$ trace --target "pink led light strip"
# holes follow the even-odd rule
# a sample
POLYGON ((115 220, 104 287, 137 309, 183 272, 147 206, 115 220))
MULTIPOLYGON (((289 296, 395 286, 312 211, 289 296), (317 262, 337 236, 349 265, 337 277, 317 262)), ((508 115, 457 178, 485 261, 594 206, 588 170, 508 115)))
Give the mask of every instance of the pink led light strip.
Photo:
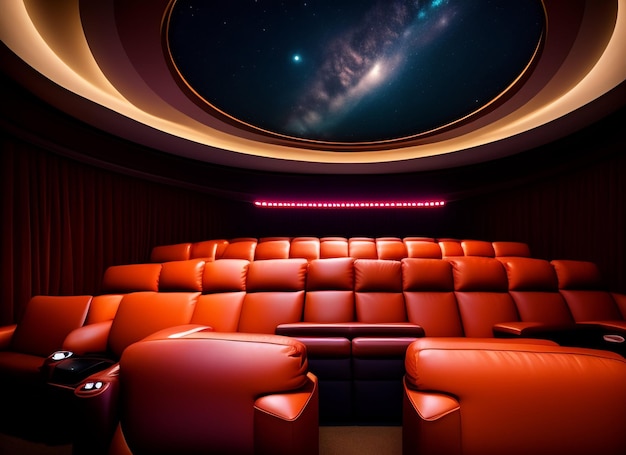
POLYGON ((414 201, 382 202, 357 202, 353 201, 349 202, 295 202, 273 201, 255 201, 254 205, 258 207, 267 208, 305 208, 328 209, 338 209, 383 208, 430 208, 441 207, 445 205, 445 201, 430 201, 418 202, 414 201))

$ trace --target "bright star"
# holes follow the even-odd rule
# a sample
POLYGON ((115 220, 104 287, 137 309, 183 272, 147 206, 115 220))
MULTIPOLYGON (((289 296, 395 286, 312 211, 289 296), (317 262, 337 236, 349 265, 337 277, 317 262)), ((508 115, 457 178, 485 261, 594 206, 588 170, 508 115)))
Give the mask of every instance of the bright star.
POLYGON ((292 58, 293 62, 297 63, 301 62, 302 59, 300 55, 298 54, 294 54, 292 58))

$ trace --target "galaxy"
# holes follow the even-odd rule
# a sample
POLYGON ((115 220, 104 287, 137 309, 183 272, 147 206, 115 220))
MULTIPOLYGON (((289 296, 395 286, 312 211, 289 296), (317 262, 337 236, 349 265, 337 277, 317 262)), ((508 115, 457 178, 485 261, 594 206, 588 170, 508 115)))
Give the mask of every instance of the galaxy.
POLYGON ((308 141, 351 144, 387 141, 422 135, 457 121, 479 110, 507 91, 527 68, 543 37, 545 26, 543 7, 539 0, 468 0, 292 1, 232 0, 225 2, 209 2, 197 0, 177 0, 173 5, 168 24, 168 46, 176 69, 207 105, 250 127, 274 134, 308 141))

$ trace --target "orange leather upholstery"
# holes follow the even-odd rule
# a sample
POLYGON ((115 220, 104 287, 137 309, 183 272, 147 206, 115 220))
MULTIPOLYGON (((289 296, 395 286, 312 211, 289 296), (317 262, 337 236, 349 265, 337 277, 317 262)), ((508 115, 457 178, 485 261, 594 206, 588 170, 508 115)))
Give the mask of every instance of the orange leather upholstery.
POLYGON ((492 242, 494 252, 496 257, 531 257, 531 253, 528 244, 521 242, 497 241, 492 242))
POLYGON ((355 294, 356 315, 358 321, 370 323, 403 322, 407 321, 402 288, 401 262, 392 260, 364 259, 356 259, 354 264, 355 274, 355 282, 354 286, 355 294))
POLYGON ((106 269, 102 281, 101 289, 102 293, 126 293, 140 291, 158 291, 159 287, 159 277, 161 273, 161 263, 147 263, 145 264, 128 264, 111 266, 106 269))
POLYGON ((150 261, 155 263, 173 261, 186 260, 190 259, 192 243, 182 243, 178 244, 157 246, 152 249, 151 254, 150 261))
POLYGON ((367 259, 377 259, 378 255, 374 238, 360 237, 353 237, 348 239, 349 255, 354 258, 367 259))
POLYGON ((201 259, 192 259, 183 261, 173 261, 163 263, 159 279, 159 291, 202 291, 203 287, 203 276, 205 261, 201 259))
POLYGON ((564 260, 553 260, 551 262, 558 276, 559 291, 564 298, 574 319, 579 325, 586 328, 584 346, 596 347, 602 349, 606 349, 626 355, 626 321, 623 316, 626 305, 626 297, 620 294, 612 293, 606 290, 599 270, 596 264, 588 261, 564 260))
POLYGON ((238 325, 246 289, 246 278, 249 261, 241 259, 223 259, 205 264, 203 280, 203 294, 199 297, 190 322, 194 324, 209 325, 213 330, 224 332, 237 332, 238 325))
POLYGON ((320 255, 320 242, 319 238, 313 237, 297 237, 292 239, 289 254, 289 258, 303 258, 309 260, 319 259, 320 255))
POLYGON ((470 337, 493 337, 493 327, 496 323, 518 321, 519 317, 515 305, 511 296, 508 292, 508 285, 506 272, 501 262, 494 258, 478 257, 458 257, 449 259, 453 269, 453 274, 455 293, 459 308, 465 336, 470 337))
POLYGON ((603 284, 601 274, 596 264, 586 261, 564 260, 553 260, 551 262, 557 272, 559 289, 566 301, 575 320, 579 322, 611 320, 618 320, 622 319, 620 311, 611 294, 605 288, 603 284))
POLYGON ((525 242, 461 240, 452 238, 414 237, 349 237, 275 237, 220 239, 215 239, 191 243, 156 246, 151 253, 151 262, 166 262, 193 259, 202 259, 207 262, 223 258, 255 260, 287 258, 303 258, 310 260, 321 258, 348 257, 368 259, 387 259, 400 260, 405 257, 416 257, 435 258, 459 256, 510 257, 531 257, 530 247, 525 242))
POLYGON ((126 295, 122 300, 112 324, 108 338, 108 351, 113 355, 114 359, 119 359, 124 350, 131 344, 147 336, 165 328, 186 324, 190 322, 196 303, 200 293, 188 292, 155 293, 149 292, 140 292, 126 295))
POLYGON ((353 289, 354 277, 354 261, 351 257, 344 258, 318 259, 310 262, 307 275, 306 292, 303 321, 329 323, 354 321, 355 316, 354 293, 353 289))
POLYGON ((438 259, 442 258, 442 253, 441 248, 439 244, 432 241, 416 240, 409 240, 405 239, 404 242, 406 246, 407 250, 407 257, 412 258, 434 258, 438 259))
POLYGON ((593 453, 626 454, 626 433, 622 430, 626 424, 626 361, 615 353, 579 348, 571 348, 520 340, 516 343, 492 339, 425 338, 416 340, 407 350, 406 365, 403 431, 403 454, 435 454, 458 455, 588 454, 593 453))
POLYGON ((208 262, 221 258, 228 243, 228 241, 224 239, 215 239, 198 242, 192 244, 189 259, 202 259, 208 262))
POLYGON ((16 434, 23 438, 31 437, 44 440, 53 436, 57 438, 68 438, 65 411, 62 402, 60 408, 47 389, 44 379, 44 368, 50 354, 62 348, 66 338, 73 329, 80 327, 85 323, 91 301, 91 296, 36 296, 31 298, 19 323, 0 327, 0 401, 2 408, 0 415, 0 431, 16 434))
POLYGON ((425 336, 463 336, 463 330, 457 303, 455 295, 451 264, 447 261, 432 259, 408 258, 402 261, 402 272, 403 292, 409 321, 419 325, 424 329, 425 336))
POLYGON ((81 409, 86 410, 85 433, 81 433, 80 447, 83 453, 98 453, 103 440, 111 441, 109 453, 169 453, 186 454, 197 453, 291 455, 296 454, 313 455, 319 452, 318 401, 317 377, 309 373, 305 346, 297 340, 273 335, 229 334, 210 332, 195 333, 163 339, 154 338, 133 344, 124 351, 119 364, 119 384, 112 384, 117 378, 103 378, 105 384, 97 389, 84 383, 76 392, 81 409), (106 394, 119 401, 119 421, 114 438, 105 429, 112 425, 92 426, 104 412, 98 407, 110 401, 101 397, 106 394), (119 395, 113 392, 116 387, 120 388, 119 395), (89 418, 89 409, 96 413, 89 418))
POLYGON ((521 321, 536 322, 553 325, 568 325, 574 322, 563 297, 559 292, 556 272, 548 261, 535 258, 508 258, 503 261, 508 276, 509 292, 515 302, 521 321))
POLYGON ((462 240, 461 245, 462 249, 465 256, 474 256, 491 257, 495 257, 495 251, 491 242, 476 240, 462 240))
POLYGON ((303 314, 306 272, 308 264, 307 259, 294 259, 259 260, 251 262, 247 272, 246 290, 240 318, 238 332, 261 333, 273 334, 279 324, 300 321, 303 314))
POLYGON ((393 237, 382 237, 375 239, 378 259, 400 260, 407 257, 407 248, 401 238, 393 237))
POLYGON ((341 237, 324 237, 320 239, 320 258, 329 258, 344 257, 348 257, 348 242, 347 238, 341 237))
MULTIPOLYGON (((520 337, 554 339, 563 345, 593 347, 625 354, 626 338, 626 297, 603 289, 597 266, 579 261, 549 261, 527 257, 531 253, 524 243, 413 237, 322 237, 267 237, 212 240, 190 244, 189 260, 164 260, 184 251, 186 243, 163 248, 159 263, 116 266, 106 271, 102 288, 112 293, 93 297, 87 319, 90 325, 70 332, 62 346, 79 354, 94 352, 117 359, 128 345, 160 329, 192 331, 209 327, 212 331, 286 335, 302 341, 309 350, 309 361, 322 389, 322 416, 328 423, 397 423, 404 370, 404 350, 417 337, 462 337, 469 338, 520 337), (131 311, 127 301, 143 300, 131 311), (116 315, 117 306, 123 307, 120 315, 116 315), (166 303, 180 299, 187 303, 166 303)), ((13 328, 0 329, 0 348, 8 344, 13 328)))
POLYGON ((445 240, 443 241, 439 241, 438 243, 441 249, 442 257, 447 257, 464 256, 464 252, 462 247, 460 241, 445 240))
POLYGON ((281 238, 263 238, 259 240, 255 250, 255 260, 274 259, 284 259, 289 258, 290 244, 291 240, 286 237, 281 238))
POLYGON ((245 259, 250 261, 254 260, 254 253, 258 242, 257 239, 251 238, 237 238, 229 241, 220 257, 224 259, 245 259))
POLYGON ((46 358, 53 352, 62 348, 66 338, 71 331, 80 327, 85 323, 92 297, 88 296, 35 296, 28 303, 26 310, 19 323, 5 328, 3 337, 4 341, 0 347, 0 383, 4 385, 8 383, 27 387, 39 383, 41 376, 40 370, 46 358))
POLYGON ((122 298, 124 294, 103 294, 93 297, 90 305, 85 324, 87 325, 100 322, 110 321, 114 318, 122 298))

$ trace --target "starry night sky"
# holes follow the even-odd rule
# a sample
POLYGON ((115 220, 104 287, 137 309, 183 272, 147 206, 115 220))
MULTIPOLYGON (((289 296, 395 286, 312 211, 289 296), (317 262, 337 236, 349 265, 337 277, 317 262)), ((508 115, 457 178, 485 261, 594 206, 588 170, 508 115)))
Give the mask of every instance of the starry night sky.
POLYGON ((171 13, 168 36, 170 49, 176 67, 198 94, 213 107, 255 127, 285 136, 332 143, 378 142, 414 136, 460 119, 488 103, 504 91, 525 69, 541 38, 545 26, 543 8, 540 0, 387 0, 367 1, 317 0, 295 1, 233 0, 223 1, 177 0, 171 13))

